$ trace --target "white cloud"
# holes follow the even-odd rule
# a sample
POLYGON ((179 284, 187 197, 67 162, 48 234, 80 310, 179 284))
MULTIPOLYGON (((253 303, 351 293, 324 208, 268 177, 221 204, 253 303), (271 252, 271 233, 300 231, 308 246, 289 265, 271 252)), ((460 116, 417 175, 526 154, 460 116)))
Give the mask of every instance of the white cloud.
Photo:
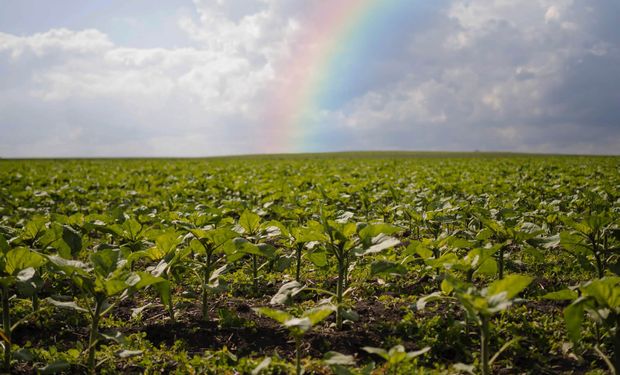
MULTIPOLYGON (((308 131, 317 137, 313 149, 407 148, 430 149, 508 149, 525 151, 612 152, 620 148, 619 112, 613 105, 618 96, 619 43, 614 21, 605 17, 605 0, 590 5, 568 0, 455 0, 447 4, 434 4, 428 15, 428 24, 414 22, 399 26, 397 48, 385 43, 366 57, 364 75, 354 77, 353 84, 364 82, 341 99, 341 105, 315 113, 316 124, 308 131)), ((13 156, 106 155, 205 155, 262 151, 270 136, 264 114, 266 102, 274 99, 274 87, 295 89, 298 80, 311 71, 301 64, 293 76, 281 76, 305 48, 311 47, 316 38, 299 38, 320 32, 320 18, 307 16, 309 8, 325 5, 322 1, 292 2, 283 0, 231 1, 194 0, 195 14, 180 12, 176 23, 194 43, 184 48, 131 48, 119 45, 101 31, 57 29, 21 36, 0 32, 0 131, 8 135, 0 144, 0 153, 13 156)))

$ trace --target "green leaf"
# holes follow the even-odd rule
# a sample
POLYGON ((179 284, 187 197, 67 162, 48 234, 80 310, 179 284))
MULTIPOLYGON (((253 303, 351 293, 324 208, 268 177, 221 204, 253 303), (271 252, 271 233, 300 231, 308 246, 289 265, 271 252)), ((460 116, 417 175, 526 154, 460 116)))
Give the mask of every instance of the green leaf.
POLYGON ((308 310, 303 313, 303 317, 307 318, 311 321, 311 326, 315 325, 322 321, 331 315, 337 309, 331 305, 324 305, 308 310))
POLYGON ((398 232, 402 231, 402 229, 393 225, 387 224, 370 224, 363 228, 359 233, 360 238, 364 241, 369 240, 378 236, 381 234, 386 235, 391 235, 398 232))
POLYGON ((3 253, 5 253, 9 251, 10 247, 10 245, 2 234, 0 234, 0 251, 3 253))
POLYGON ((31 219, 25 226, 23 231, 21 237, 26 240, 34 240, 38 238, 45 230, 45 226, 47 221, 44 217, 36 216, 31 219))
POLYGON ((361 348, 363 349, 363 350, 371 354, 375 354, 380 356, 387 361, 389 359, 388 352, 385 350, 381 348, 365 346, 361 348))
POLYGON ((44 257, 28 249, 23 247, 19 247, 11 250, 6 253, 5 258, 5 270, 9 275, 14 275, 18 272, 27 268, 38 268, 43 265, 47 261, 44 257))
MULTIPOLYGON (((181 243, 182 239, 177 233, 172 232, 170 233, 166 233, 157 237, 155 241, 157 247, 161 253, 166 254, 170 253, 172 251, 176 250, 177 246, 181 243)), ((163 258, 163 256, 158 258, 159 259, 163 258)))
POLYGON ((290 330, 293 334, 298 336, 303 334, 309 330, 313 326, 311 321, 307 316, 302 318, 293 318, 286 321, 283 325, 290 330))
POLYGON ((443 279, 441 283, 441 290, 443 294, 448 295, 454 290, 454 288, 452 284, 446 279, 443 279))
POLYGON ((564 309, 563 313, 568 335, 571 340, 576 343, 579 342, 581 335, 581 328, 583 320, 584 312, 584 299, 580 298, 564 309))
POLYGON ((106 280, 100 280, 103 284, 105 292, 107 296, 113 296, 120 293, 124 291, 130 287, 125 280, 117 279, 108 279, 106 280))
POLYGON ((281 286, 276 294, 270 299, 270 304, 274 305, 279 304, 288 304, 292 299, 296 295, 306 288, 300 283, 296 281, 291 281, 286 283, 281 286))
POLYGON ((516 296, 530 284, 533 279, 532 277, 523 275, 508 275, 503 278, 492 283, 488 286, 486 296, 491 297, 497 295, 501 293, 506 293, 505 299, 510 300, 516 296))
POLYGON ((69 275, 76 273, 82 276, 89 276, 88 267, 85 263, 76 260, 72 260, 52 255, 53 256, 46 256, 49 261, 58 268, 64 272, 69 275))
POLYGON ((586 238, 576 233, 564 231, 560 233, 560 245, 569 252, 575 255, 590 255, 591 249, 586 238))
POLYGON ((95 272, 105 277, 107 277, 111 273, 117 270, 118 266, 118 262, 120 255, 120 251, 117 249, 112 249, 108 248, 106 249, 100 250, 90 255, 90 260, 94 266, 95 272))
POLYGON ((327 266, 327 254, 323 251, 313 251, 313 252, 306 254, 306 258, 317 267, 323 267, 327 266))
POLYGON ((62 241, 67 248, 69 249, 69 253, 74 257, 78 255, 82 248, 82 239, 81 234, 69 226, 63 224, 62 231, 62 241))
POLYGON ((129 358, 141 355, 144 352, 141 350, 119 350, 114 353, 119 357, 125 359, 125 358, 129 358))
POLYGON ((77 311, 82 312, 86 312, 87 310, 81 307, 74 301, 58 301, 48 297, 44 300, 51 304, 57 307, 74 310, 77 311))
POLYGON ((259 229, 260 223, 260 216, 250 211, 246 211, 239 217, 239 225, 245 230, 246 234, 252 234, 256 233, 259 229))
POLYGON ((435 292, 431 294, 420 298, 419 298, 416 303, 416 309, 419 310, 423 310, 428 302, 430 302, 438 300, 443 298, 441 294, 441 292, 435 292))
POLYGON ((262 371, 267 370, 272 360, 270 357, 267 357, 263 359, 264 360, 252 370, 251 374, 253 375, 257 375, 261 373, 262 371))
POLYGON ((323 242, 327 241, 327 238, 324 233, 313 228, 299 227, 301 228, 293 228, 292 232, 296 243, 304 243, 316 241, 323 242))
POLYGON ((379 260, 371 263, 371 276, 382 275, 403 275, 407 273, 406 267, 401 264, 384 260, 379 260))
POLYGON ((263 315, 272 319, 276 321, 281 324, 285 324, 285 322, 289 320, 294 318, 293 316, 283 311, 269 308, 265 307, 261 307, 252 309, 258 314, 263 315))
POLYGON ((325 353, 323 359, 324 362, 329 365, 353 366, 355 366, 355 358, 351 355, 345 355, 338 352, 330 351, 325 353))
POLYGON ((17 275, 17 280, 21 282, 26 282, 30 280, 34 277, 36 272, 34 268, 30 267, 19 271, 17 275))
POLYGON ((364 251, 357 255, 364 255, 377 253, 389 248, 396 246, 400 244, 400 240, 383 234, 379 234, 378 236, 372 238, 370 242, 370 246, 364 249, 364 251))
POLYGON ((43 375, 54 374, 70 370, 71 367, 69 363, 63 360, 59 360, 48 364, 45 366, 37 369, 37 373, 43 375))
POLYGON ((430 347, 426 347, 416 351, 412 351, 407 353, 407 358, 410 359, 417 357, 426 353, 431 349, 430 347))
POLYGON ((578 293, 575 291, 568 289, 563 289, 563 290, 552 292, 546 294, 541 298, 552 300, 574 300, 578 298, 578 293))

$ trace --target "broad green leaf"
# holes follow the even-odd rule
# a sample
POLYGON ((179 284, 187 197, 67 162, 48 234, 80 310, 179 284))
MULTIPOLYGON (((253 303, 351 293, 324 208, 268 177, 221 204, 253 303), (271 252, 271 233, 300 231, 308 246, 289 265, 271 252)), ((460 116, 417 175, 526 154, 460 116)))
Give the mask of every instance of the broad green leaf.
POLYGON ((389 248, 399 245, 400 241, 397 239, 383 234, 379 234, 378 236, 372 238, 371 242, 369 247, 365 248, 363 252, 357 255, 364 255, 377 253, 389 248))
POLYGON ((63 360, 59 360, 48 364, 42 367, 37 369, 37 373, 41 375, 57 374, 58 373, 65 372, 69 370, 70 370, 71 366, 69 363, 63 360))
POLYGON ((94 269, 96 273, 106 277, 111 273, 117 270, 120 253, 119 249, 112 249, 108 248, 92 253, 90 256, 90 260, 94 266, 94 269))
POLYGON ((571 340, 576 343, 580 340, 581 334, 581 328, 583 320, 584 310, 584 299, 580 298, 564 309, 563 314, 567 329, 568 335, 571 340))
POLYGON ((388 236, 398 232, 402 231, 402 229, 393 225, 387 224, 370 224, 363 228, 359 233, 360 238, 364 241, 366 240, 370 240, 382 234, 388 236))
MULTIPOLYGON (((177 233, 172 232, 166 233, 157 237, 155 241, 157 249, 158 249, 160 254, 167 254, 172 251, 176 250, 177 246, 181 243, 182 239, 177 233)), ((164 257, 160 256, 161 257, 155 259, 160 259, 164 257)))
POLYGON ((302 318, 292 318, 285 321, 283 325, 291 331, 295 335, 300 335, 308 331, 312 326, 311 320, 307 316, 302 318))
POLYGON ((586 255, 590 254, 591 250, 586 238, 578 234, 565 231, 560 233, 560 245, 569 252, 570 252, 576 255, 586 255))
POLYGON ((69 275, 76 273, 85 276, 89 276, 90 274, 88 269, 88 265, 80 261, 67 259, 57 256, 47 256, 47 259, 54 265, 69 275))
POLYGON ((416 351, 407 352, 407 358, 410 359, 417 357, 426 353, 431 349, 430 347, 426 347, 416 351))
POLYGON ((17 276, 17 280, 21 282, 26 282, 30 280, 34 277, 36 272, 34 268, 30 267, 29 267, 18 272, 17 276))
POLYGON ((419 298, 416 303, 416 309, 419 310, 423 310, 428 303, 434 301, 438 300, 442 298, 443 298, 441 292, 435 292, 431 294, 420 298, 419 298))
POLYGON ((295 242, 300 243, 304 243, 316 241, 323 242, 327 241, 327 238, 323 232, 319 231, 314 228, 307 228, 301 227, 299 228, 293 228, 293 235, 295 238, 295 242))
POLYGON ((141 350, 118 350, 120 351, 116 351, 115 354, 116 355, 121 358, 126 359, 124 358, 129 358, 141 355, 143 354, 143 351, 141 350))
POLYGON ((0 251, 3 253, 5 253, 9 251, 10 247, 10 245, 2 234, 0 234, 0 251))
POLYGON ((310 321, 312 327, 322 321, 331 315, 337 309, 331 305, 327 305, 325 306, 321 306, 308 310, 303 313, 303 317, 308 318, 310 321))
POLYGON ((74 301, 58 301, 48 297, 46 300, 49 303, 57 307, 69 309, 81 312, 86 312, 87 310, 81 307, 74 301))
POLYGON ((270 299, 270 304, 274 305, 279 304, 288 304, 292 299, 296 295, 306 288, 300 283, 296 281, 291 281, 286 283, 281 286, 276 294, 270 299))
POLYGON ((246 211, 242 213, 239 219, 239 225, 245 230, 246 234, 251 234, 255 233, 259 230, 260 222, 260 216, 250 211, 246 211))
POLYGON ((545 294, 542 298, 546 299, 555 300, 574 300, 578 298, 578 293, 575 291, 568 289, 563 289, 563 290, 552 292, 545 294))
POLYGON ((420 242, 418 241, 412 241, 408 246, 406 252, 409 254, 416 254, 422 258, 423 259, 427 259, 433 257, 433 252, 420 242))
POLYGON ((329 365, 351 366, 355 366, 355 358, 351 355, 345 355, 334 351, 330 351, 325 353, 323 359, 324 362, 329 365))
POLYGON ((529 285, 533 279, 532 277, 523 275, 508 275, 503 278, 492 283, 488 286, 486 295, 490 297, 502 293, 506 293, 505 299, 511 300, 529 285))
POLYGON ((306 258, 316 266, 319 267, 323 267, 327 266, 327 254, 323 251, 313 251, 313 252, 306 254, 306 258))
POLYGON ((9 275, 14 275, 18 272, 27 268, 38 268, 43 265, 46 261, 44 257, 26 248, 20 247, 11 250, 6 253, 5 258, 5 270, 9 275))
POLYGON ((383 359, 388 360, 389 358, 388 353, 385 349, 374 347, 365 346, 361 348, 363 349, 363 350, 371 354, 375 354, 381 356, 383 359))
POLYGON ((251 375, 258 375, 263 371, 267 370, 272 361, 271 357, 267 357, 262 361, 252 370, 251 375))
MULTIPOLYGON (((114 279, 102 280, 98 279, 97 282, 101 281, 103 285, 103 289, 107 296, 113 296, 120 293, 124 291, 130 287, 124 280, 118 279, 114 279)), ((99 285, 99 283, 96 284, 99 285)))
POLYGON ((384 260, 379 260, 371 263, 371 276, 382 275, 403 275, 407 273, 406 267, 401 264, 384 260))
POLYGON ((441 283, 441 290, 443 294, 447 295, 451 294, 454 289, 454 287, 447 279, 443 279, 441 283))
POLYGON ((294 318, 293 316, 283 311, 269 308, 265 307, 261 307, 252 309, 258 314, 263 315, 272 319, 276 321, 281 324, 285 324, 285 322, 289 320, 294 318))
POLYGON ((22 238, 26 240, 34 240, 41 236, 46 229, 46 225, 47 219, 40 216, 35 216, 31 220, 27 222, 21 235, 22 238))

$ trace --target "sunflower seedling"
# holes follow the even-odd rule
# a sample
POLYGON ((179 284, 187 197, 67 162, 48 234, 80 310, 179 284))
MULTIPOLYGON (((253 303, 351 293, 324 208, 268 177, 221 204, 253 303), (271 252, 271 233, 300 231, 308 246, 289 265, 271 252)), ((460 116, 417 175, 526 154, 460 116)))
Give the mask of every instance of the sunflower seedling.
POLYGON ((618 374, 620 370, 620 277, 607 277, 588 282, 582 285, 576 290, 567 289, 546 294, 543 298, 554 300, 572 300, 571 304, 565 308, 563 314, 569 338, 575 343, 579 343, 585 313, 599 326, 609 332, 613 332, 613 357, 611 361, 596 344, 595 349, 607 364, 613 374, 618 374))
POLYGON ((253 309, 257 313, 266 316, 278 322, 283 327, 287 329, 295 342, 296 354, 296 375, 302 374, 301 357, 301 342, 302 338, 309 330, 332 314, 336 309, 332 304, 323 305, 304 311, 300 317, 296 317, 284 311, 263 307, 253 309))
POLYGON ((404 347, 401 345, 397 345, 388 350, 382 349, 383 348, 369 347, 368 346, 361 348, 365 351, 371 354, 374 354, 379 356, 385 360, 390 369, 392 374, 398 374, 399 365, 405 361, 411 360, 419 356, 424 354, 430 350, 430 347, 426 347, 416 351, 406 352, 404 347))
POLYGON ((470 284, 462 282, 447 274, 441 285, 442 292, 436 292, 418 300, 416 306, 418 310, 424 309, 427 303, 433 300, 448 298, 458 300, 470 320, 476 322, 480 329, 481 352, 480 357, 480 370, 483 375, 490 375, 490 367, 496 358, 517 339, 513 339, 506 344, 490 359, 490 320, 493 315, 509 308, 512 304, 515 297, 531 283, 532 277, 521 275, 509 275, 490 284, 485 288, 477 288, 470 284))

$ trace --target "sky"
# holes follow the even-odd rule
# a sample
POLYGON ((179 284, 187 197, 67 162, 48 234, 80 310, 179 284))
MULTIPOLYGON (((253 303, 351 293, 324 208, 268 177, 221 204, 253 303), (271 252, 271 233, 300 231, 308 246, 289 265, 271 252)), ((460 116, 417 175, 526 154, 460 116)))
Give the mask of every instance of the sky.
POLYGON ((366 150, 501 151, 583 154, 620 154, 620 2, 616 0, 177 0, 162 1, 127 0, 0 0, 0 157, 63 157, 204 156, 237 154, 366 150))

